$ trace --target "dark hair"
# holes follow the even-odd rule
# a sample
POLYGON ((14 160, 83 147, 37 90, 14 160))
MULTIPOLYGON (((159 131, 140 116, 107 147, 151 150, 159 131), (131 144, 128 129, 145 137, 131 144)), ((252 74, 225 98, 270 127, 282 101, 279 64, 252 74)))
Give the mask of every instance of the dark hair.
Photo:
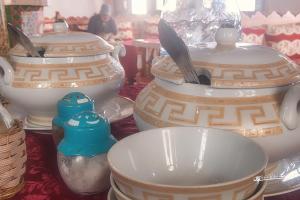
POLYGON ((110 15, 110 6, 107 4, 102 4, 100 12, 100 15, 110 15))

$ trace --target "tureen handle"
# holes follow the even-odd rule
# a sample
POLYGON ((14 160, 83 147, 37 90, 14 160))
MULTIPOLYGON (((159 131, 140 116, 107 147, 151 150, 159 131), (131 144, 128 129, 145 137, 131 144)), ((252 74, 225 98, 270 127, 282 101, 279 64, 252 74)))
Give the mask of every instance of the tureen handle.
POLYGON ((126 54, 126 50, 125 46, 121 43, 118 42, 115 46, 113 52, 112 51, 112 55, 119 63, 119 56, 124 57, 126 54))
POLYGON ((2 57, 0 57, 0 66, 2 69, 4 73, 2 76, 0 76, 3 80, 4 84, 9 85, 12 83, 14 76, 13 78, 14 72, 14 70, 10 63, 4 58, 2 57))
POLYGON ((14 120, 10 113, 7 110, 2 104, 1 102, 0 105, 0 114, 4 123, 8 129, 12 127, 14 122, 14 120))
POLYGON ((300 84, 298 84, 293 86, 292 86, 285 95, 285 96, 281 105, 280 112, 280 116, 283 123, 288 129, 293 130, 297 128, 300 121, 298 115, 299 117, 298 105, 300 101, 300 84))

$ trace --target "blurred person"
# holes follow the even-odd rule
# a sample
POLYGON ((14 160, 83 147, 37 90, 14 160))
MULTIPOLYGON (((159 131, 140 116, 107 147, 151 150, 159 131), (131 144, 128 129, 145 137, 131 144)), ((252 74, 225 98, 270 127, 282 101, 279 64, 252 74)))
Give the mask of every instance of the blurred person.
POLYGON ((100 13, 93 16, 91 18, 89 21, 88 26, 88 32, 98 35, 104 39, 107 40, 111 40, 117 33, 117 28, 116 24, 114 20, 111 16, 111 13, 109 5, 105 4, 104 3, 101 7, 100 13))

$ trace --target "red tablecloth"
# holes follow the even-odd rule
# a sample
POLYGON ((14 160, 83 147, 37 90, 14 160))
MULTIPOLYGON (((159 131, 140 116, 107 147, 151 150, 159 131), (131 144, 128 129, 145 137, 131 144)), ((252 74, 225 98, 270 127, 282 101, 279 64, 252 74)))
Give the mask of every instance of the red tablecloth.
MULTIPOLYGON (((57 167, 56 160, 56 149, 52 140, 51 135, 36 134, 29 131, 26 136, 27 152, 28 154, 27 169, 25 177, 26 184, 22 191, 13 198, 13 200, 106 200, 107 191, 95 196, 85 197, 74 194, 67 188, 60 177, 57 167)), ((130 117, 113 124, 112 125, 112 133, 118 140, 132 134, 138 132, 134 121, 132 117, 130 117)), ((140 84, 131 86, 127 85, 121 90, 121 95, 134 99, 138 93, 144 86, 140 84)), ((300 200, 300 191, 296 191, 288 194, 270 198, 266 200, 300 200)))

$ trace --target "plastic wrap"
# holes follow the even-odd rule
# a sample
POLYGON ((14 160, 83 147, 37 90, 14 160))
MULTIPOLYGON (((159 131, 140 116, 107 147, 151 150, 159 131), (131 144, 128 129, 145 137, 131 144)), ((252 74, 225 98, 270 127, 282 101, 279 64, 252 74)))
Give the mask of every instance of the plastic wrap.
POLYGON ((168 22, 175 29, 177 33, 184 41, 188 46, 195 46, 197 47, 205 45, 205 43, 210 42, 214 42, 214 38, 215 34, 218 29, 224 22, 228 23, 229 22, 240 31, 241 26, 239 9, 235 0, 177 0, 176 6, 172 4, 172 1, 167 1, 167 2, 162 13, 162 18, 168 22))

